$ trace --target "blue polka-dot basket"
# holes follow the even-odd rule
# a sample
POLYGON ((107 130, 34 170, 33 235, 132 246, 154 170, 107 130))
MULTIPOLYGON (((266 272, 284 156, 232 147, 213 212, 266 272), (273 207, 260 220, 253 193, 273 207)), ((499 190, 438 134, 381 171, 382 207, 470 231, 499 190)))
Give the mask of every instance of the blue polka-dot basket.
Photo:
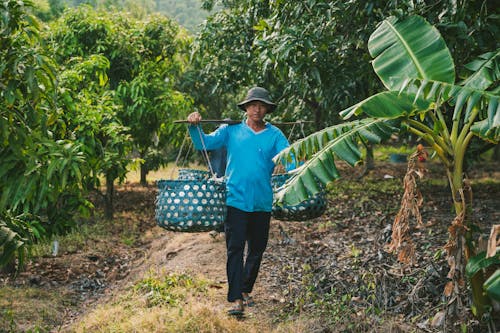
POLYGON ((210 172, 205 170, 193 169, 179 169, 178 172, 178 179, 181 180, 190 180, 188 179, 195 180, 208 180, 210 177, 210 172))
MULTIPOLYGON (((325 212, 327 204, 326 196, 323 190, 297 205, 285 205, 281 206, 274 204, 272 210, 272 216, 276 219, 286 221, 307 221, 321 216, 325 212)), ((286 182, 286 180, 291 176, 288 174, 277 174, 272 176, 271 180, 272 186, 275 191, 286 182)))
POLYGON ((158 225, 168 230, 186 232, 196 232, 216 230, 223 224, 226 216, 226 194, 225 183, 210 179, 179 179, 175 180, 159 180, 157 184, 159 192, 156 201, 155 217, 158 225))

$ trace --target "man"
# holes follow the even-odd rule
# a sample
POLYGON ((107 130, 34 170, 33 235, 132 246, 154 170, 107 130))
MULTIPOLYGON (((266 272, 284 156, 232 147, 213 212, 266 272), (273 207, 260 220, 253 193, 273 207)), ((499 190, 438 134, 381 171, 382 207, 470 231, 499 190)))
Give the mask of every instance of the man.
POLYGON ((210 134, 205 134, 198 125, 202 118, 198 112, 191 113, 187 119, 190 123, 189 132, 196 148, 209 150, 218 149, 224 147, 227 151, 226 181, 227 195, 227 215, 225 223, 225 227, 227 254, 228 301, 234 303, 233 307, 227 312, 231 315, 236 316, 244 315, 244 306, 253 306, 253 301, 250 295, 253 289, 259 270, 263 254, 267 245, 273 198, 273 191, 271 185, 271 178, 275 165, 272 158, 282 150, 288 147, 289 143, 283 133, 276 127, 264 121, 266 114, 273 112, 276 108, 276 104, 271 101, 268 91, 261 87, 254 87, 248 91, 245 100, 238 104, 239 108, 246 112, 246 118, 239 124, 230 126, 226 125, 220 127, 210 134), (247 255, 244 259, 245 242, 248 246, 247 255))

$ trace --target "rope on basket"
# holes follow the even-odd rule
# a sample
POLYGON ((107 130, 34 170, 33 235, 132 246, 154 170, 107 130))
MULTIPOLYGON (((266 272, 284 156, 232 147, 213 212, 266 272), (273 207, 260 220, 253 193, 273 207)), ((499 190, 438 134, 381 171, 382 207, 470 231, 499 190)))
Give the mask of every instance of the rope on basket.
MULTIPOLYGON (((175 165, 176 167, 171 169, 170 175, 170 179, 173 179, 174 172, 180 164, 179 163, 182 153, 184 149, 184 146, 189 137, 189 132, 186 132, 182 143, 176 158, 175 165)), ((184 160, 182 165, 185 165, 187 158, 189 155, 192 145, 193 144, 189 144, 187 152, 184 157, 184 160)))

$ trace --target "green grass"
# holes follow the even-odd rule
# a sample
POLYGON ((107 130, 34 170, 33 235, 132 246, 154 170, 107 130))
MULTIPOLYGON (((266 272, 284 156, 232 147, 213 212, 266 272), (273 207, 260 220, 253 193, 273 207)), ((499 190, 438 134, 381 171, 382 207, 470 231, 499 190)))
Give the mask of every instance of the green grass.
POLYGON ((404 154, 409 155, 416 151, 416 146, 400 145, 396 146, 382 145, 377 145, 374 150, 374 156, 375 160, 382 161, 389 161, 390 159, 391 154, 404 154))

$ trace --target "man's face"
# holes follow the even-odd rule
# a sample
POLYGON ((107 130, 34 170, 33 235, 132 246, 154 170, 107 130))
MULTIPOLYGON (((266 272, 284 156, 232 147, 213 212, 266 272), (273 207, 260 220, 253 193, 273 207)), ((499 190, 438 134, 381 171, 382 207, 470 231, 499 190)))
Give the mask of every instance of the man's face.
POLYGON ((245 106, 246 113, 248 118, 254 121, 262 121, 266 114, 268 107, 265 103, 258 101, 254 101, 247 103, 245 106))

